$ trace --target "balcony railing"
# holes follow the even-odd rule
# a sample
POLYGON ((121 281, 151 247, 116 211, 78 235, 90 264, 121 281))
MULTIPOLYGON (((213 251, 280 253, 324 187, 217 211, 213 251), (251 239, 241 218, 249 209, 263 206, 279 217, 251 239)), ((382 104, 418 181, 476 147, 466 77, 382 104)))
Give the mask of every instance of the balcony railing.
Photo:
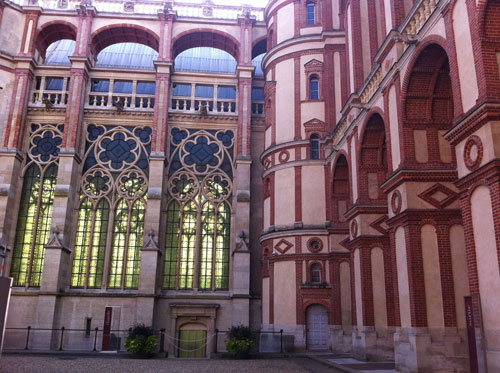
POLYGON ((29 106, 36 107, 58 108, 62 108, 66 107, 68 96, 67 89, 69 85, 69 78, 65 77, 59 77, 37 76, 34 80, 34 85, 30 97, 29 106))
POLYGON ((170 111, 173 112, 201 113, 214 114, 237 114, 237 104, 235 99, 204 99, 189 97, 176 96, 171 99, 171 104, 170 111))
POLYGON ((92 108, 100 108, 102 109, 115 107, 135 109, 152 110, 154 109, 155 97, 154 95, 135 94, 112 94, 96 92, 89 92, 89 98, 87 107, 92 108))
POLYGON ((135 109, 133 110, 153 111, 155 103, 155 94, 154 96, 155 87, 154 82, 133 80, 129 81, 125 80, 101 79, 93 79, 90 84, 86 107, 92 109, 106 109, 117 108, 118 110, 135 109))

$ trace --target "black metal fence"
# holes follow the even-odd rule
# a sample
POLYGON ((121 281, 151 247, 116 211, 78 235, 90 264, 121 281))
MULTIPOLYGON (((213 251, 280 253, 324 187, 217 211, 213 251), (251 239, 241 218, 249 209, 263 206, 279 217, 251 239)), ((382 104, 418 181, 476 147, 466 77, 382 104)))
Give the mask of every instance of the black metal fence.
MULTIPOLYGON (((63 351, 68 350, 91 351, 101 351, 99 347, 102 340, 104 330, 97 327, 93 329, 71 329, 63 327, 59 329, 39 328, 33 328, 29 326, 25 328, 6 328, 6 342, 4 350, 17 350, 21 349, 28 350, 33 350, 30 346, 34 335, 37 334, 37 341, 45 341, 44 345, 50 347, 46 349, 63 351), (21 334, 25 335, 23 342, 24 347, 20 345, 21 339, 21 334)), ((122 341, 133 328, 123 330, 110 330, 111 336, 110 351, 119 351, 123 349, 122 341)), ((165 329, 155 330, 159 342, 157 351, 161 353, 165 351, 165 329)), ((44 348, 34 348, 38 350, 44 348)))
MULTIPOLYGON (((36 328, 29 326, 24 328, 6 328, 4 350, 39 350, 80 351, 102 351, 102 343, 104 330, 97 327, 93 329, 75 329, 62 327, 58 329, 36 328)), ((288 336, 281 331, 252 331, 252 352, 287 352, 289 346, 288 336)), ((127 329, 110 331, 110 351, 124 351, 124 342, 132 328, 127 329)), ((176 346, 179 340, 175 337, 166 335, 166 329, 154 330, 159 341, 157 352, 162 353, 166 351, 166 342, 176 346)), ((215 329, 215 334, 209 337, 214 339, 214 353, 221 352, 221 347, 225 346, 228 338, 228 331, 215 329)))

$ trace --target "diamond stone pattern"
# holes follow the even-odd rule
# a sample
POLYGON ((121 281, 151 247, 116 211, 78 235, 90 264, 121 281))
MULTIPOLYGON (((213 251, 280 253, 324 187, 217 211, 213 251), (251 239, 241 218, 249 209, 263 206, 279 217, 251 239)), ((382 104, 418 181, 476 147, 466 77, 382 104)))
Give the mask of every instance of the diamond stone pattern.
POLYGON ((439 209, 444 209, 455 201, 458 197, 458 193, 443 185, 438 182, 417 196, 427 202, 433 206, 439 209))
POLYGON ((284 239, 282 239, 275 245, 274 249, 280 253, 281 254, 285 254, 292 246, 293 248, 293 244, 288 241, 284 239))

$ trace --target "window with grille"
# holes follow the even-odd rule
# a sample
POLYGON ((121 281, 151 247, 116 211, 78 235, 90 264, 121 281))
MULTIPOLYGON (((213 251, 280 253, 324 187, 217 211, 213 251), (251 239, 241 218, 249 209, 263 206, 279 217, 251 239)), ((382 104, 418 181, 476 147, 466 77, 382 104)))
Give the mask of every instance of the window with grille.
POLYGON ((316 284, 318 284, 322 282, 322 277, 321 265, 317 263, 313 263, 311 266, 311 283, 316 284))
POLYGON ((169 180, 168 185, 169 200, 166 223, 166 244, 163 289, 185 290, 197 288, 206 291, 223 291, 229 289, 229 263, 233 169, 234 135, 232 131, 192 130, 174 128, 171 133, 169 180))
POLYGON ((313 100, 319 100, 320 96, 319 91, 319 81, 318 77, 314 76, 310 78, 310 99, 313 100))
POLYGON ((149 171, 149 156, 151 149, 151 127, 109 127, 92 124, 87 128, 85 161, 81 186, 81 194, 72 270, 71 286, 77 288, 102 288, 134 289, 138 287, 140 263, 140 252, 143 244, 144 222, 149 171))
POLYGON ((39 287, 41 283, 46 245, 49 239, 55 190, 57 178, 59 153, 62 140, 63 126, 32 124, 26 164, 24 170, 24 177, 19 210, 11 271, 14 286, 39 287))
POLYGON ((306 24, 309 25, 313 25, 316 23, 315 14, 315 4, 312 2, 307 2, 306 5, 306 24))

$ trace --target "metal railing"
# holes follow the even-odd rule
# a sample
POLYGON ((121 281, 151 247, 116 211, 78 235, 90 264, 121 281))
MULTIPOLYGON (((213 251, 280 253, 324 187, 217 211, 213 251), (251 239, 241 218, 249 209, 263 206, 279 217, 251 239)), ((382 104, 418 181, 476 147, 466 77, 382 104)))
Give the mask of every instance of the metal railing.
MULTIPOLYGON (((95 352, 102 351, 102 343, 104 330, 97 327, 93 329, 53 328, 34 328, 29 326, 24 328, 6 328, 4 351, 15 350, 39 350, 76 351, 91 351, 95 352), (33 348, 33 344, 38 346, 33 348)), ((259 352, 262 335, 271 335, 271 338, 279 336, 279 351, 281 354, 284 350, 284 340, 283 330, 278 331, 251 331, 253 343, 252 348, 252 352, 259 352)), ((110 330, 111 338, 109 351, 120 351, 124 350, 124 341, 133 328, 127 329, 114 329, 110 330)), ((223 331, 215 329, 214 340, 215 353, 218 353, 218 344, 224 345, 228 338, 228 331, 223 331)), ((166 329, 155 330, 158 341, 157 353, 165 353, 166 333, 166 329)), ((170 336, 169 338, 178 341, 175 337, 170 336)), ((277 348, 277 340, 275 339, 277 348)))
MULTIPOLYGON (((104 330, 97 327, 93 329, 75 329, 62 327, 58 329, 42 328, 33 328, 29 326, 25 328, 6 328, 6 333, 5 338, 7 343, 5 345, 4 350, 38 350, 43 348, 34 349, 29 346, 34 338, 45 341, 44 345, 50 347, 46 349, 62 351, 101 351, 98 347, 102 339, 104 330), (15 336, 16 332, 25 333, 25 338, 22 340, 23 346, 20 345, 21 339, 21 335, 15 336), (35 334, 45 334, 41 339, 40 335, 36 336, 35 334), (71 347, 69 345, 73 343, 71 347), (73 347, 78 346, 78 348, 73 347)), ((111 335, 115 334, 115 340, 111 344, 110 351, 119 351, 123 349, 122 342, 124 336, 128 336, 132 328, 124 330, 114 329, 110 330, 111 335)), ((158 352, 165 352, 165 329, 155 330, 158 340, 158 352)))

